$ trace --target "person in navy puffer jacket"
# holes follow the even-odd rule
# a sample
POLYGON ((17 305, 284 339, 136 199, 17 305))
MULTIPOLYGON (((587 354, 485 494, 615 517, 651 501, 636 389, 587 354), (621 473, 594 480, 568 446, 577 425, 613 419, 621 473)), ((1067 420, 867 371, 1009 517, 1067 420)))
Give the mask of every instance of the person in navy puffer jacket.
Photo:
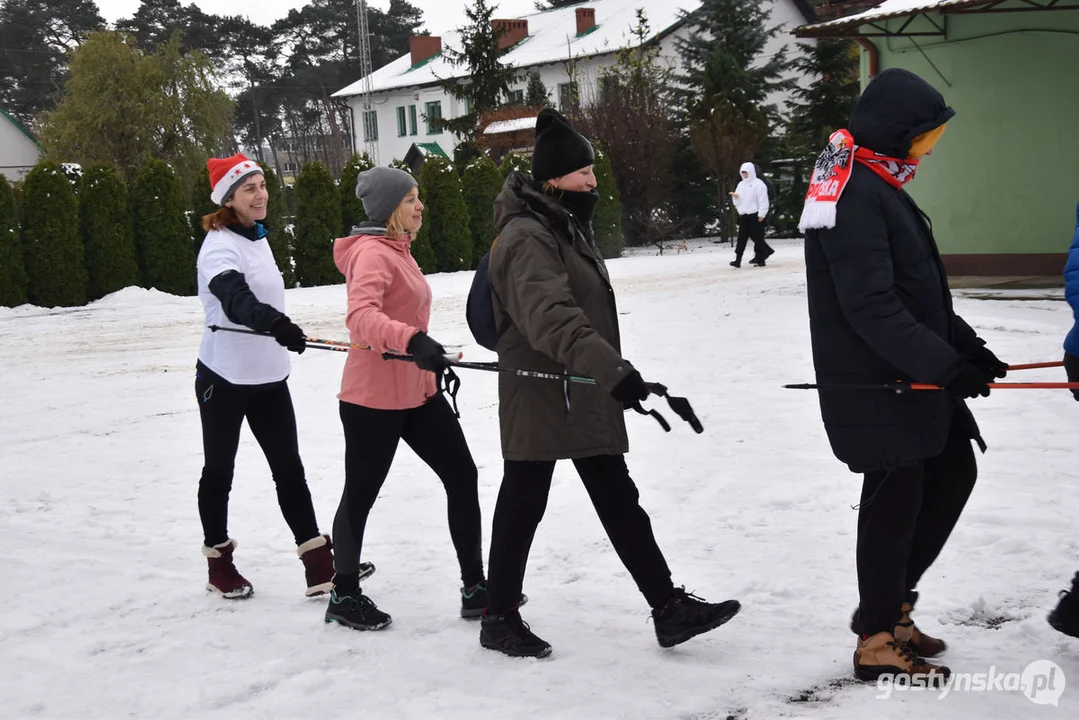
MULTIPOLYGON (((1066 337, 1064 343, 1064 365, 1069 382, 1079 382, 1079 205, 1077 205, 1077 220, 1075 232, 1069 251, 1064 273, 1066 298, 1072 308, 1076 323, 1066 337)), ((1049 616, 1049 623, 1060 632, 1075 637, 1079 637, 1079 573, 1075 573, 1070 590, 1061 591, 1059 603, 1049 616)), ((1079 390, 1071 390, 1075 399, 1079 401, 1079 390)))
MULTIPOLYGON (((1071 307, 1076 320, 1073 327, 1064 340, 1064 364, 1069 382, 1079 382, 1079 205, 1077 205, 1077 224, 1072 243, 1069 249, 1064 273, 1066 298, 1071 307)), ((1073 396, 1079 402, 1079 390, 1072 390, 1073 396)))

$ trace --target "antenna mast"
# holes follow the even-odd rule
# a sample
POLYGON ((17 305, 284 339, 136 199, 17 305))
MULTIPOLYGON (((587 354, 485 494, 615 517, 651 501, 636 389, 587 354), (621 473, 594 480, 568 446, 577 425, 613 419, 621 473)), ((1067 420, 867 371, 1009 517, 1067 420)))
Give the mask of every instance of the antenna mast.
POLYGON ((378 142, 374 137, 374 133, 368 132, 368 118, 373 117, 372 88, 371 76, 373 72, 372 66, 370 40, 366 0, 356 0, 360 67, 363 78, 363 83, 361 91, 362 103, 361 131, 363 135, 364 148, 374 165, 379 165, 378 142))

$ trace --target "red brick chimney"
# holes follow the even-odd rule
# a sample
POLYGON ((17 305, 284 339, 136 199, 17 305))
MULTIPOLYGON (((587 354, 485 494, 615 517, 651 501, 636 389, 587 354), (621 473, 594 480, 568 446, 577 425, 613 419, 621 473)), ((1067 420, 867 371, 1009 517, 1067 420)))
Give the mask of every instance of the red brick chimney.
POLYGON ((577 35, 581 35, 595 27, 595 10, 592 8, 577 8, 575 12, 576 16, 577 35))
POLYGON ((491 19, 492 27, 497 31, 501 29, 502 33, 499 39, 499 49, 503 50, 519 42, 528 36, 528 21, 519 19, 491 19))
POLYGON ((409 38, 409 46, 412 66, 423 62, 440 53, 442 48, 440 36, 413 36, 409 38))

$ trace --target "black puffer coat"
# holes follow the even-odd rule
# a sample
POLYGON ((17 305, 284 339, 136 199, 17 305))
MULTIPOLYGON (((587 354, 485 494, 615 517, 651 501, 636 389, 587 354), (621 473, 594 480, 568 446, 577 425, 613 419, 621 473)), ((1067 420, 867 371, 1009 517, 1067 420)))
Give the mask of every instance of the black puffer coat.
MULTIPOLYGON (((817 382, 829 385, 882 383, 900 380, 944 385, 957 374, 962 356, 985 344, 953 310, 946 274, 928 219, 905 191, 896 188, 857 162, 838 202, 836 227, 806 232, 805 250, 812 349, 817 382)), ((945 446, 954 413, 962 412, 962 427, 981 444, 976 425, 966 405, 942 391, 894 392, 832 389, 819 391, 822 416, 834 454, 855 472, 890 469, 938 454, 945 446)), ((953 114, 936 90, 909 72, 886 71, 870 84, 853 112, 850 127, 856 143, 893 156, 905 157, 913 138, 944 123, 953 114)))

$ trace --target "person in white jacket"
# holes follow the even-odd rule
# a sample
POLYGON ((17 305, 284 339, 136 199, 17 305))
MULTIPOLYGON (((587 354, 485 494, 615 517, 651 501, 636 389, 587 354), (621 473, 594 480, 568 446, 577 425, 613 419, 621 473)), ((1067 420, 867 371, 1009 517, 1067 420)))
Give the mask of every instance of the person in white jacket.
POLYGON ((739 268, 748 239, 752 238, 754 246, 754 256, 750 261, 751 265, 765 266, 765 260, 775 252, 765 241, 764 232, 766 217, 769 210, 768 190, 764 182, 757 177, 755 165, 750 162, 742 163, 740 170, 742 180, 731 194, 738 216, 738 230, 735 260, 730 263, 731 267, 739 268))

